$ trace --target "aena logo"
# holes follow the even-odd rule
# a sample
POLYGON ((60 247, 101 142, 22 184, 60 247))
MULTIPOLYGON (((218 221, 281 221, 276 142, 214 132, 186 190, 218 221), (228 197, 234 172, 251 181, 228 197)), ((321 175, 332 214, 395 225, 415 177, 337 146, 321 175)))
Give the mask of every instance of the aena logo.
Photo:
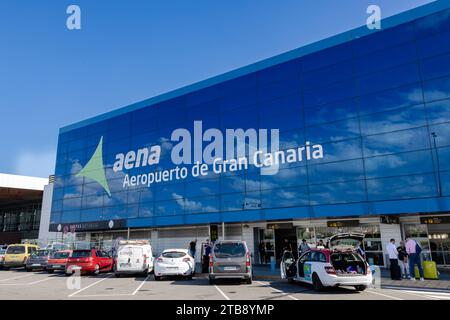
POLYGON ((108 195, 111 196, 111 194, 106 177, 105 172, 103 161, 103 152, 102 150, 103 136, 102 136, 94 153, 91 158, 88 162, 76 176, 81 177, 82 176, 93 180, 100 184, 108 195))

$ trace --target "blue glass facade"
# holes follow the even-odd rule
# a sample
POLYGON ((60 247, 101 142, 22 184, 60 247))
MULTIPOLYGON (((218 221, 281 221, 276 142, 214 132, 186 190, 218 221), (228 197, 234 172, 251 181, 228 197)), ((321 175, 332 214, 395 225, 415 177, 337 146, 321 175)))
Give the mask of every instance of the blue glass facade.
POLYGON ((58 144, 51 224, 104 221, 123 219, 128 227, 147 227, 172 225, 350 216, 450 211, 450 9, 445 9, 403 23, 322 49, 262 68, 255 67, 244 74, 197 89, 182 90, 160 101, 143 102, 122 112, 101 116, 91 121, 61 129, 58 144), (262 175, 260 170, 251 166, 246 170, 216 174, 212 172, 201 178, 189 176, 185 179, 146 186, 124 186, 124 174, 136 175, 174 168, 171 156, 172 147, 171 134, 177 128, 193 129, 194 121, 203 121, 203 128, 280 129, 280 150, 302 147, 308 142, 323 145, 323 158, 280 165, 278 174, 262 175), (155 145, 161 146, 161 158, 157 165, 134 168, 124 172, 114 172, 113 167, 117 154, 155 145), (110 196, 97 181, 77 175, 94 153, 103 136, 103 162, 110 191, 110 196), (437 135, 434 146, 433 132, 437 135))

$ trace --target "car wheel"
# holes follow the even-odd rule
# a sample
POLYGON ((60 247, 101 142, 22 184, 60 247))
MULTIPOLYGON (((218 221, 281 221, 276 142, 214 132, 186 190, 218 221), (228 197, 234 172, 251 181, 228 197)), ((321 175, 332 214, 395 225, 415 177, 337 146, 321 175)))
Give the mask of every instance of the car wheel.
POLYGON ((114 276, 117 278, 121 277, 120 276, 120 274, 118 273, 114 273, 114 276))
POLYGON ((246 279, 246 284, 252 284, 252 278, 250 277, 246 279))
POLYGON ((214 285, 215 284, 215 280, 213 278, 209 277, 209 283, 210 285, 214 285))
POLYGON ((363 291, 367 288, 366 287, 365 285, 358 285, 356 286, 355 287, 356 291, 363 291))
POLYGON ((27 267, 25 268, 26 272, 31 272, 32 270, 32 268, 29 268, 27 267))
POLYGON ((289 281, 287 282, 291 284, 294 283, 294 279, 292 277, 290 277, 286 279, 289 281))
POLYGON ((313 286, 314 290, 318 291, 322 291, 324 287, 323 286, 323 285, 320 280, 320 279, 317 274, 314 273, 312 278, 313 284, 313 286))
POLYGON ((45 270, 48 271, 46 272, 50 274, 54 273, 54 270, 50 269, 45 270))
POLYGON ((98 264, 95 266, 95 269, 93 273, 95 275, 99 275, 100 271, 100 268, 98 264))
POLYGON ((162 277, 158 276, 155 275, 154 277, 155 281, 159 281, 162 279, 160 278, 162 277))

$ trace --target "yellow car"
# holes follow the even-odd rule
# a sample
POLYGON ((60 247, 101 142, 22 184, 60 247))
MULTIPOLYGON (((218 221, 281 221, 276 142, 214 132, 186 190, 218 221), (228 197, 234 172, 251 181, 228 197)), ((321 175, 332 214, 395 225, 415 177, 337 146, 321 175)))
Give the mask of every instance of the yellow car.
POLYGON ((13 244, 8 246, 5 254, 3 268, 8 269, 12 267, 26 267, 26 262, 30 255, 39 249, 38 245, 28 244, 13 244))

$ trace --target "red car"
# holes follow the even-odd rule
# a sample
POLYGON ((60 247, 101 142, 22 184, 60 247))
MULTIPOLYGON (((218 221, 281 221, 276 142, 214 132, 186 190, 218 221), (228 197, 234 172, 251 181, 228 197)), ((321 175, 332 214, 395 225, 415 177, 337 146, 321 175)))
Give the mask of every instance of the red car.
POLYGON ((113 259, 107 252, 99 250, 91 249, 85 250, 73 250, 71 257, 67 258, 67 263, 65 268, 65 272, 67 276, 71 275, 79 270, 81 274, 92 274, 97 275, 102 272, 108 272, 112 271, 113 267, 113 259))
POLYGON ((48 260, 46 270, 48 273, 52 273, 55 271, 65 271, 66 264, 68 259, 71 255, 72 254, 72 250, 60 250, 62 251, 57 251, 51 254, 51 255, 48 260))

